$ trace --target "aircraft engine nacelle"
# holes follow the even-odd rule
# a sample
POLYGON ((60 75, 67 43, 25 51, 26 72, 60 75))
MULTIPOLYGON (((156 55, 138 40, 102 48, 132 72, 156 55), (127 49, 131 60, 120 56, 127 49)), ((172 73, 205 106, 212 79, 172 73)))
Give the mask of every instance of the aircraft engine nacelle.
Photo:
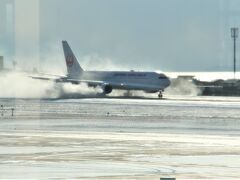
POLYGON ((70 82, 74 85, 79 85, 81 83, 77 82, 70 82))
POLYGON ((112 92, 112 86, 108 84, 103 84, 101 88, 102 88, 104 94, 108 94, 112 92))

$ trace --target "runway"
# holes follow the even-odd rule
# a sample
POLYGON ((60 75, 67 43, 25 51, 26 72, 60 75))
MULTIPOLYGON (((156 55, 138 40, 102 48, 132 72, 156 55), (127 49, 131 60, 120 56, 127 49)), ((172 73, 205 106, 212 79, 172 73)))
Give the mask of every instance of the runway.
POLYGON ((119 97, 109 98, 52 99, 0 99, 1 104, 7 107, 12 107, 16 108, 13 118, 10 112, 5 112, 0 118, 0 167, 1 171, 0 178, 5 179, 17 179, 36 178, 40 179, 51 178, 80 179, 158 179, 162 177, 175 177, 179 179, 240 179, 240 172, 240 102, 240 98, 212 97, 176 97, 169 96, 162 100, 138 98, 127 99, 119 97))

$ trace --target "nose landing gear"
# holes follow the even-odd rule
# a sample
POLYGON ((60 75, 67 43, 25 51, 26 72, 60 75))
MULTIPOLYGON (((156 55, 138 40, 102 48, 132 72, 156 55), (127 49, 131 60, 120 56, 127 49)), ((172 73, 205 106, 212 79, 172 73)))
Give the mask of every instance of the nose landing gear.
POLYGON ((160 99, 164 98, 163 97, 162 91, 159 91, 158 98, 160 99))

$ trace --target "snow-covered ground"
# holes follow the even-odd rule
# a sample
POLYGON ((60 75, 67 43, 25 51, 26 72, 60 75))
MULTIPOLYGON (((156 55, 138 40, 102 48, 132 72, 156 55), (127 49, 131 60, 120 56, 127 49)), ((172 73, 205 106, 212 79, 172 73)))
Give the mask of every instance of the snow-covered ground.
POLYGON ((168 97, 164 100, 150 99, 125 99, 113 98, 109 99, 101 98, 97 99, 93 98, 56 100, 16 99, 0 99, 0 103, 7 107, 15 107, 14 117, 11 116, 11 112, 5 112, 0 118, 0 179, 49 178, 82 179, 158 179, 162 177, 175 177, 179 179, 240 179, 240 98, 212 97, 168 97))

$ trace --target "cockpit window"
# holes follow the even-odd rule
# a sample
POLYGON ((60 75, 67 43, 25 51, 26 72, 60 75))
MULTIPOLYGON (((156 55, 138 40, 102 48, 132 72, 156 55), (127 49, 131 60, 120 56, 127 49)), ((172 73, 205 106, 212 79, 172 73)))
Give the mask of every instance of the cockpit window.
POLYGON ((167 79, 167 77, 165 76, 159 76, 159 79, 167 79))

